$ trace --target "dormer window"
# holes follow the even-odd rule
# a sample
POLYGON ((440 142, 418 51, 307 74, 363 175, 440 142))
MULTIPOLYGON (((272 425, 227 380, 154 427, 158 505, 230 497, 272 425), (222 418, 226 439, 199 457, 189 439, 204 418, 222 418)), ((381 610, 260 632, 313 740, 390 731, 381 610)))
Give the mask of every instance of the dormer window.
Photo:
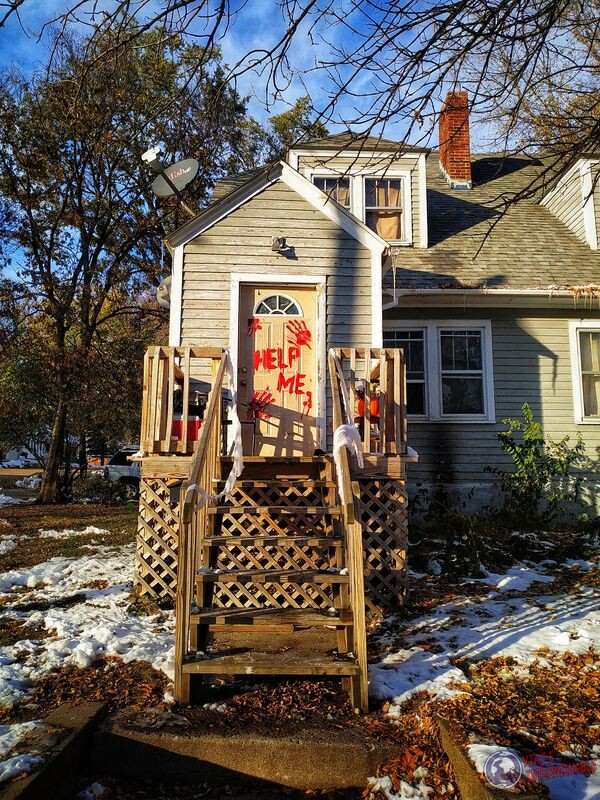
MULTIPOLYGON (((318 189, 349 211, 387 242, 397 245, 413 245, 411 190, 411 171, 392 168, 386 168, 380 171, 371 169, 362 169, 354 174, 344 174, 320 166, 314 170, 309 169, 305 173, 318 189)), ((422 220, 421 227, 425 226, 422 220)))
POLYGON ((365 178, 365 220, 367 225, 380 236, 387 241, 401 241, 405 238, 402 229, 402 217, 403 195, 402 178, 365 178))
POLYGON ((350 210, 351 208, 350 183, 350 179, 346 178, 313 176, 313 183, 322 191, 332 199, 342 206, 350 210))

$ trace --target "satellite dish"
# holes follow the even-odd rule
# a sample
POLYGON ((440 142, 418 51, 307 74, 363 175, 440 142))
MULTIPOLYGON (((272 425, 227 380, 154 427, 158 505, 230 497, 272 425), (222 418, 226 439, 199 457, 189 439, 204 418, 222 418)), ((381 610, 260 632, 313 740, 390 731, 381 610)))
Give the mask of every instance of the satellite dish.
MULTIPOLYGON (((199 167, 199 162, 195 159, 190 158, 178 162, 170 167, 165 168, 164 171, 175 188, 180 191, 192 181, 196 177, 199 167)), ((153 182, 152 187, 155 194, 160 197, 168 197, 175 193, 163 175, 158 175, 153 182)))
POLYGON ((170 300, 171 284, 172 280, 171 276, 169 276, 163 280, 157 288, 156 292, 158 305, 162 308, 169 309, 170 307, 170 300))

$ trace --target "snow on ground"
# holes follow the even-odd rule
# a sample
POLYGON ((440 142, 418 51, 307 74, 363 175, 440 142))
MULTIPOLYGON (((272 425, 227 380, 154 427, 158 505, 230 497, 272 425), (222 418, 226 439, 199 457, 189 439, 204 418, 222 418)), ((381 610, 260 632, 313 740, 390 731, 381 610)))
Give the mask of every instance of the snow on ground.
POLYGON ((84 530, 66 529, 61 530, 51 529, 39 529, 38 534, 40 538, 67 539, 73 536, 86 535, 107 535, 111 534, 108 530, 99 528, 95 526, 87 526, 84 530))
MULTIPOLYGON (((494 575, 491 582, 500 589, 474 597, 464 597, 438 606, 429 613, 417 619, 398 623, 393 632, 379 636, 378 644, 389 651, 382 661, 370 666, 370 694, 377 700, 391 700, 389 714, 399 716, 401 704, 420 691, 428 691, 436 700, 456 695, 460 691, 453 684, 467 681, 465 674, 450 662, 456 658, 481 659, 497 656, 513 656, 519 663, 529 663, 540 658, 538 651, 544 647, 556 653, 570 652, 581 655, 593 647, 600 651, 600 616, 597 593, 587 586, 576 594, 507 598, 502 596, 509 585, 502 576, 494 575), (394 645, 401 636, 403 645, 399 650, 394 645)), ((551 584, 552 576, 531 571, 525 564, 507 571, 506 580, 523 588, 535 581, 551 584)), ((479 582, 486 585, 491 575, 479 582)))
POLYGON ((40 475, 30 475, 32 476, 27 476, 20 480, 16 481, 15 485, 20 488, 31 489, 38 489, 42 483, 42 479, 40 475))
POLYGON ((0 508, 2 508, 11 505, 20 504, 22 501, 16 498, 10 497, 1 493, 0 494, 0 508))
POLYGON ((9 725, 0 725, 0 783, 11 779, 24 772, 28 772, 44 759, 38 755, 28 753, 15 755, 5 758, 9 753, 16 748, 23 739, 43 727, 43 723, 37 720, 34 721, 9 725))
POLYGON ((40 626, 52 632, 48 638, 41 640, 23 640, 14 645, 0 647, 0 705, 8 706, 29 693, 34 681, 51 671, 72 664, 81 667, 89 666, 98 656, 118 656, 126 662, 137 659, 145 660, 172 678, 173 663, 174 620, 172 612, 164 612, 148 617, 131 616, 127 611, 132 584, 134 563, 134 544, 121 547, 90 546, 88 555, 78 558, 56 557, 27 569, 15 570, 0 574, 0 596, 4 615, 22 621, 23 625, 40 626), (62 607, 56 606, 56 601, 70 596, 74 603, 62 607), (93 583, 107 581, 106 588, 92 588, 93 583), (31 592, 15 592, 16 587, 29 587, 31 592), (44 610, 29 610, 36 604, 43 604, 44 610))
POLYGON ((497 745, 474 744, 468 747, 467 752, 477 771, 482 775, 495 773, 511 782, 517 780, 520 773, 548 787, 550 800, 596 800, 600 795, 600 772, 592 771, 590 762, 561 761, 550 757, 544 757, 538 766, 524 764, 519 754, 513 749, 497 745), (487 759, 496 762, 486 768, 487 759), (510 772, 518 765, 516 773, 510 772))

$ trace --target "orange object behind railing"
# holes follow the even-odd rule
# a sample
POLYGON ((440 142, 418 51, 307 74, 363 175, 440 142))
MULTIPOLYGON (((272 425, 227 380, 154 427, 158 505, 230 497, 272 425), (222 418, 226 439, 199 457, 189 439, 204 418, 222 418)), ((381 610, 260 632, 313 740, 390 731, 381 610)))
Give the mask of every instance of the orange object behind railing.
POLYGON ((198 411, 194 412, 194 387, 200 384, 208 386, 222 358, 222 348, 187 346, 177 347, 155 346, 148 349, 145 356, 140 448, 146 455, 167 455, 174 454, 191 455, 200 435, 201 422, 198 411))
POLYGON ((364 451, 389 455, 401 455, 407 453, 406 392, 406 373, 403 353, 401 349, 379 349, 343 348, 334 350, 346 379, 349 398, 361 436, 364 451))

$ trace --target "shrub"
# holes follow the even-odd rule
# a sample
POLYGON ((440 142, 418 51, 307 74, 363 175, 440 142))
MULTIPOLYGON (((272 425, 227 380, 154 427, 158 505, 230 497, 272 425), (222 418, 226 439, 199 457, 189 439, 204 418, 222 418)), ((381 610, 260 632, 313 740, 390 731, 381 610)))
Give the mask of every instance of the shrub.
POLYGON ((125 485, 112 481, 103 475, 92 474, 78 477, 73 481, 72 488, 72 496, 74 501, 79 502, 87 501, 97 503, 103 505, 112 505, 121 504, 126 501, 126 497, 127 489, 125 485))
POLYGON ((557 442, 545 436, 541 424, 536 421, 529 405, 525 402, 522 406, 523 419, 508 418, 503 420, 503 424, 508 425, 508 430, 497 433, 503 451, 509 455, 515 468, 510 472, 491 467, 486 470, 499 476, 504 499, 503 513, 513 522, 529 525, 546 524, 564 512, 579 499, 579 481, 571 472, 572 467, 583 457, 585 448, 580 433, 574 446, 569 445, 570 437, 566 436, 557 442))

